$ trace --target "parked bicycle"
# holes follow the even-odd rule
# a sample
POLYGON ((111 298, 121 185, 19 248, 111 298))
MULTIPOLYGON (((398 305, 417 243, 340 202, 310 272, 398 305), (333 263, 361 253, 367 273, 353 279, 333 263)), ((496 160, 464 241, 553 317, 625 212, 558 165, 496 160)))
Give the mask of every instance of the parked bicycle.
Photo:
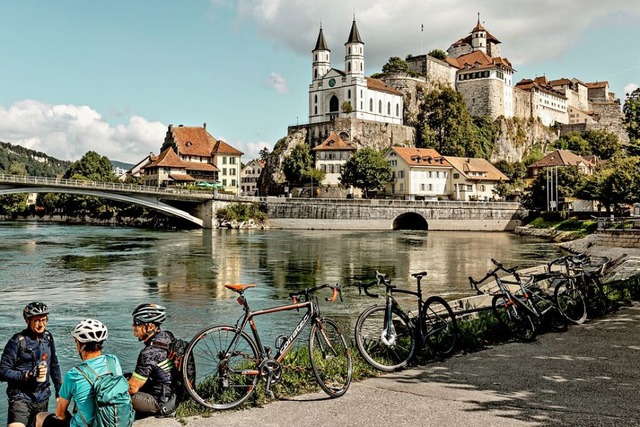
POLYGON ((539 283, 548 280, 553 280, 560 277, 559 273, 549 272, 527 276, 526 278, 519 273, 516 268, 507 268, 502 264, 491 258, 495 268, 491 270, 481 279, 477 281, 469 277, 470 285, 480 294, 489 294, 480 286, 492 278, 498 287, 498 293, 493 294, 492 303, 492 310, 498 322, 515 337, 523 341, 530 341, 534 340, 541 326, 547 326, 551 331, 560 332, 566 330, 568 325, 567 321, 551 296, 541 289, 539 283), (497 275, 501 271, 508 274, 513 280, 497 275))
POLYGON ((326 301, 334 301, 342 293, 339 285, 323 285, 304 289, 289 295, 292 300, 291 304, 255 311, 251 310, 244 294, 246 290, 256 286, 251 284, 231 284, 224 287, 239 294, 237 301, 243 307, 244 313, 234 326, 221 325, 205 328, 192 339, 187 348, 185 356, 187 361, 191 356, 195 364, 195 380, 186 385, 192 398, 203 406, 213 409, 230 409, 242 404, 252 395, 260 379, 265 382, 265 393, 274 398, 271 387, 282 379, 282 362, 307 324, 311 325, 308 344, 309 360, 318 384, 331 397, 339 397, 347 391, 351 382, 352 366, 350 348, 338 325, 331 319, 321 316, 315 292, 329 288, 333 293, 326 301), (270 347, 263 344, 254 319, 262 315, 292 310, 305 310, 304 315, 289 335, 280 337, 276 341, 276 354, 272 356, 270 347), (251 337, 245 330, 248 324, 251 331, 251 337))
POLYGON ((404 368, 415 355, 417 350, 426 346, 434 356, 443 357, 450 355, 454 351, 459 331, 455 315, 447 302, 439 296, 432 296, 424 301, 421 286, 421 280, 428 272, 412 273, 417 282, 417 291, 399 289, 391 283, 387 275, 376 271, 376 280, 367 284, 358 283, 359 291, 377 299, 378 295, 370 292, 370 288, 377 285, 385 285, 385 304, 368 307, 358 317, 355 328, 355 338, 356 346, 363 357, 368 363, 380 370, 388 372, 404 368), (394 293, 412 295, 417 298, 417 313, 415 317, 409 312, 405 312, 394 297, 394 293))
POLYGON ((560 282, 556 288, 554 296, 561 310, 570 321, 577 324, 581 324, 589 317, 601 316, 607 313, 611 308, 610 300, 604 290, 602 279, 606 270, 612 263, 608 258, 600 265, 593 266, 591 259, 585 255, 569 255, 555 259, 548 264, 548 271, 552 271, 556 265, 560 267, 558 271, 562 272, 566 280, 560 282))

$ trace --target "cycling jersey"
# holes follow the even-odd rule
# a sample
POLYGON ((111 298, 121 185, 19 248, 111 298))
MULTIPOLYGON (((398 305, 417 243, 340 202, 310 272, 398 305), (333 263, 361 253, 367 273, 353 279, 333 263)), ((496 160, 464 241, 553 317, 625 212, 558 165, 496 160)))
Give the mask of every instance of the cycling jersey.
POLYGON ((161 331, 145 342, 145 347, 139 354, 133 376, 145 383, 139 391, 150 394, 161 404, 165 403, 171 399, 174 393, 172 388, 173 380, 176 371, 173 363, 168 357, 168 352, 167 347, 173 339, 173 335, 167 331, 161 331), (153 346, 155 342, 159 346, 153 346))

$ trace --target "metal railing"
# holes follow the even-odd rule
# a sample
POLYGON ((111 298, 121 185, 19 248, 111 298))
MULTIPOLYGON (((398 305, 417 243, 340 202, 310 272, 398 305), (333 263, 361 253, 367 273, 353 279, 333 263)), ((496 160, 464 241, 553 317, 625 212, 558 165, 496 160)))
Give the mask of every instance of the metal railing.
POLYGON ((0 184, 22 184, 28 186, 46 186, 64 188, 95 189, 107 191, 129 193, 138 193, 160 195, 179 195, 193 197, 201 199, 213 199, 213 193, 198 190, 184 189, 176 187, 158 187, 133 184, 84 180, 43 177, 14 175, 0 174, 0 184))

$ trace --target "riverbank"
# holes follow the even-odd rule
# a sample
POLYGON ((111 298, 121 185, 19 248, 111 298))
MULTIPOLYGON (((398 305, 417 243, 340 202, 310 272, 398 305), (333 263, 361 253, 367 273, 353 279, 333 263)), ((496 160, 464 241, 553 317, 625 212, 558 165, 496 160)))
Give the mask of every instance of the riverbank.
POLYGON ((637 365, 637 338, 640 331, 640 307, 636 304, 619 310, 613 314, 581 325, 571 326, 566 333, 541 335, 534 343, 510 343, 414 368, 353 383, 345 395, 337 399, 327 399, 325 394, 313 393, 276 401, 246 410, 217 411, 204 417, 191 417, 183 420, 152 418, 136 421, 135 427, 200 427, 223 426, 232 427, 254 425, 276 427, 292 423, 309 427, 340 426, 385 426, 404 427, 427 426, 450 427, 465 425, 492 426, 601 426, 620 427, 640 425, 637 403, 633 396, 640 392, 640 371, 628 368, 637 365))

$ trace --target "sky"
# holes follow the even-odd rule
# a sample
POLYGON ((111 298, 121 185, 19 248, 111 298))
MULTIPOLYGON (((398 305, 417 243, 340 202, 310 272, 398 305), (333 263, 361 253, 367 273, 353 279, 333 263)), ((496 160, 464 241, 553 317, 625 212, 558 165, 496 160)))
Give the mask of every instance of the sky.
POLYGON ((150 153, 158 154, 169 125, 206 126, 209 133, 242 151, 244 164, 256 157, 262 148, 272 149, 276 141, 286 136, 288 126, 308 122, 308 88, 311 81, 312 53, 321 25, 331 54, 332 67, 344 70, 344 49, 354 16, 365 47, 365 75, 379 73, 389 58, 423 54, 435 49, 446 51, 451 44, 470 33, 479 17, 484 27, 501 42, 501 52, 516 69, 513 81, 544 75, 551 79, 576 77, 584 82, 609 81, 611 91, 622 100, 640 84, 640 4, 637 0, 475 0, 144 0, 74 1, 0 0, 0 116, 0 141, 20 145, 63 160, 77 160, 90 150, 115 160, 134 164, 150 153))

